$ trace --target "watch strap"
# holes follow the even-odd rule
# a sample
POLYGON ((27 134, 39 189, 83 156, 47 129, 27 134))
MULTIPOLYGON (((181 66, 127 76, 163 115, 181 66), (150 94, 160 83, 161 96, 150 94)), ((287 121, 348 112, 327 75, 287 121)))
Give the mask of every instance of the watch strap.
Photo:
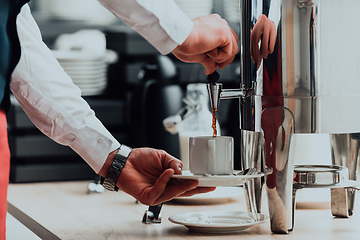
POLYGON ((117 180, 123 168, 132 149, 129 147, 125 145, 121 145, 118 151, 115 156, 106 176, 107 177, 102 177, 100 178, 100 182, 104 188, 110 191, 118 191, 119 188, 116 185, 117 180))

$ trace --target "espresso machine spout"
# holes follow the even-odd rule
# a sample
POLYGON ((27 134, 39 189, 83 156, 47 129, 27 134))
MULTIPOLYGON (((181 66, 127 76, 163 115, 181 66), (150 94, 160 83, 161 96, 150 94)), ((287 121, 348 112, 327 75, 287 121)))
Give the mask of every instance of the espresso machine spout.
POLYGON ((249 89, 244 88, 234 89, 223 89, 223 85, 220 83, 214 82, 216 83, 208 83, 207 86, 210 98, 211 108, 214 109, 218 109, 219 104, 221 99, 230 99, 246 97, 252 95, 254 96, 256 83, 254 83, 254 87, 249 89))

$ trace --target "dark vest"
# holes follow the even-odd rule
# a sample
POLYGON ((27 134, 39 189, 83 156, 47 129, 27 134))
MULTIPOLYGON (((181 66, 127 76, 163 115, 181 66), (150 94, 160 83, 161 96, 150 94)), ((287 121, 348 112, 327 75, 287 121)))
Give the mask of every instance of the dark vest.
POLYGON ((10 106, 10 91, 9 84, 10 86, 11 75, 15 67, 19 60, 20 56, 20 46, 17 33, 16 26, 16 18, 22 6, 30 0, 0 0, 0 98, 1 106, 6 112, 10 106))

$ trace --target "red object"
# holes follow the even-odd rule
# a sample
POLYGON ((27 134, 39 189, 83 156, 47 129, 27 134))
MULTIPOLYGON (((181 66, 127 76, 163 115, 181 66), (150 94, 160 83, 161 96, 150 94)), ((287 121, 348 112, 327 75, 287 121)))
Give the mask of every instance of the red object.
POLYGON ((7 125, 6 116, 3 110, 0 110, 0 239, 2 240, 6 238, 6 223, 7 201, 7 190, 9 181, 10 161, 10 152, 8 142, 7 129, 7 125))
MULTIPOLYGON (((275 52, 274 50, 273 56, 268 59, 264 60, 263 75, 263 88, 262 109, 264 110, 268 108, 273 107, 283 106, 282 88, 281 79, 281 57, 279 43, 279 45, 275 47, 275 52)), ((261 117, 261 125, 264 132, 265 144, 265 162, 267 167, 273 168, 273 173, 267 177, 267 186, 272 189, 276 187, 276 159, 277 137, 280 125, 282 124, 283 118, 283 112, 281 108, 275 108, 270 111, 264 111, 261 117)), ((283 142, 279 144, 285 144, 283 142)))

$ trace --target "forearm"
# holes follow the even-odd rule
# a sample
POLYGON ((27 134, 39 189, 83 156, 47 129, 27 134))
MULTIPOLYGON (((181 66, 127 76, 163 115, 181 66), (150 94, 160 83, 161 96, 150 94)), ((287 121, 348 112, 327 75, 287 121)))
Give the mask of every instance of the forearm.
POLYGON ((26 5, 22 10, 17 19, 17 24, 19 39, 21 43, 22 54, 19 62, 13 74, 11 86, 13 93, 33 123, 46 135, 55 141, 63 145, 69 146, 76 152, 98 173, 101 169, 109 154, 120 146, 116 139, 111 135, 97 118, 84 99, 81 98, 81 90, 73 84, 71 79, 63 70, 44 43, 42 42, 40 32, 26 5))
POLYGON ((161 54, 168 54, 178 45, 182 44, 191 32, 193 25, 192 21, 184 14, 172 0, 100 0, 98 1, 140 34, 158 50, 161 54))

